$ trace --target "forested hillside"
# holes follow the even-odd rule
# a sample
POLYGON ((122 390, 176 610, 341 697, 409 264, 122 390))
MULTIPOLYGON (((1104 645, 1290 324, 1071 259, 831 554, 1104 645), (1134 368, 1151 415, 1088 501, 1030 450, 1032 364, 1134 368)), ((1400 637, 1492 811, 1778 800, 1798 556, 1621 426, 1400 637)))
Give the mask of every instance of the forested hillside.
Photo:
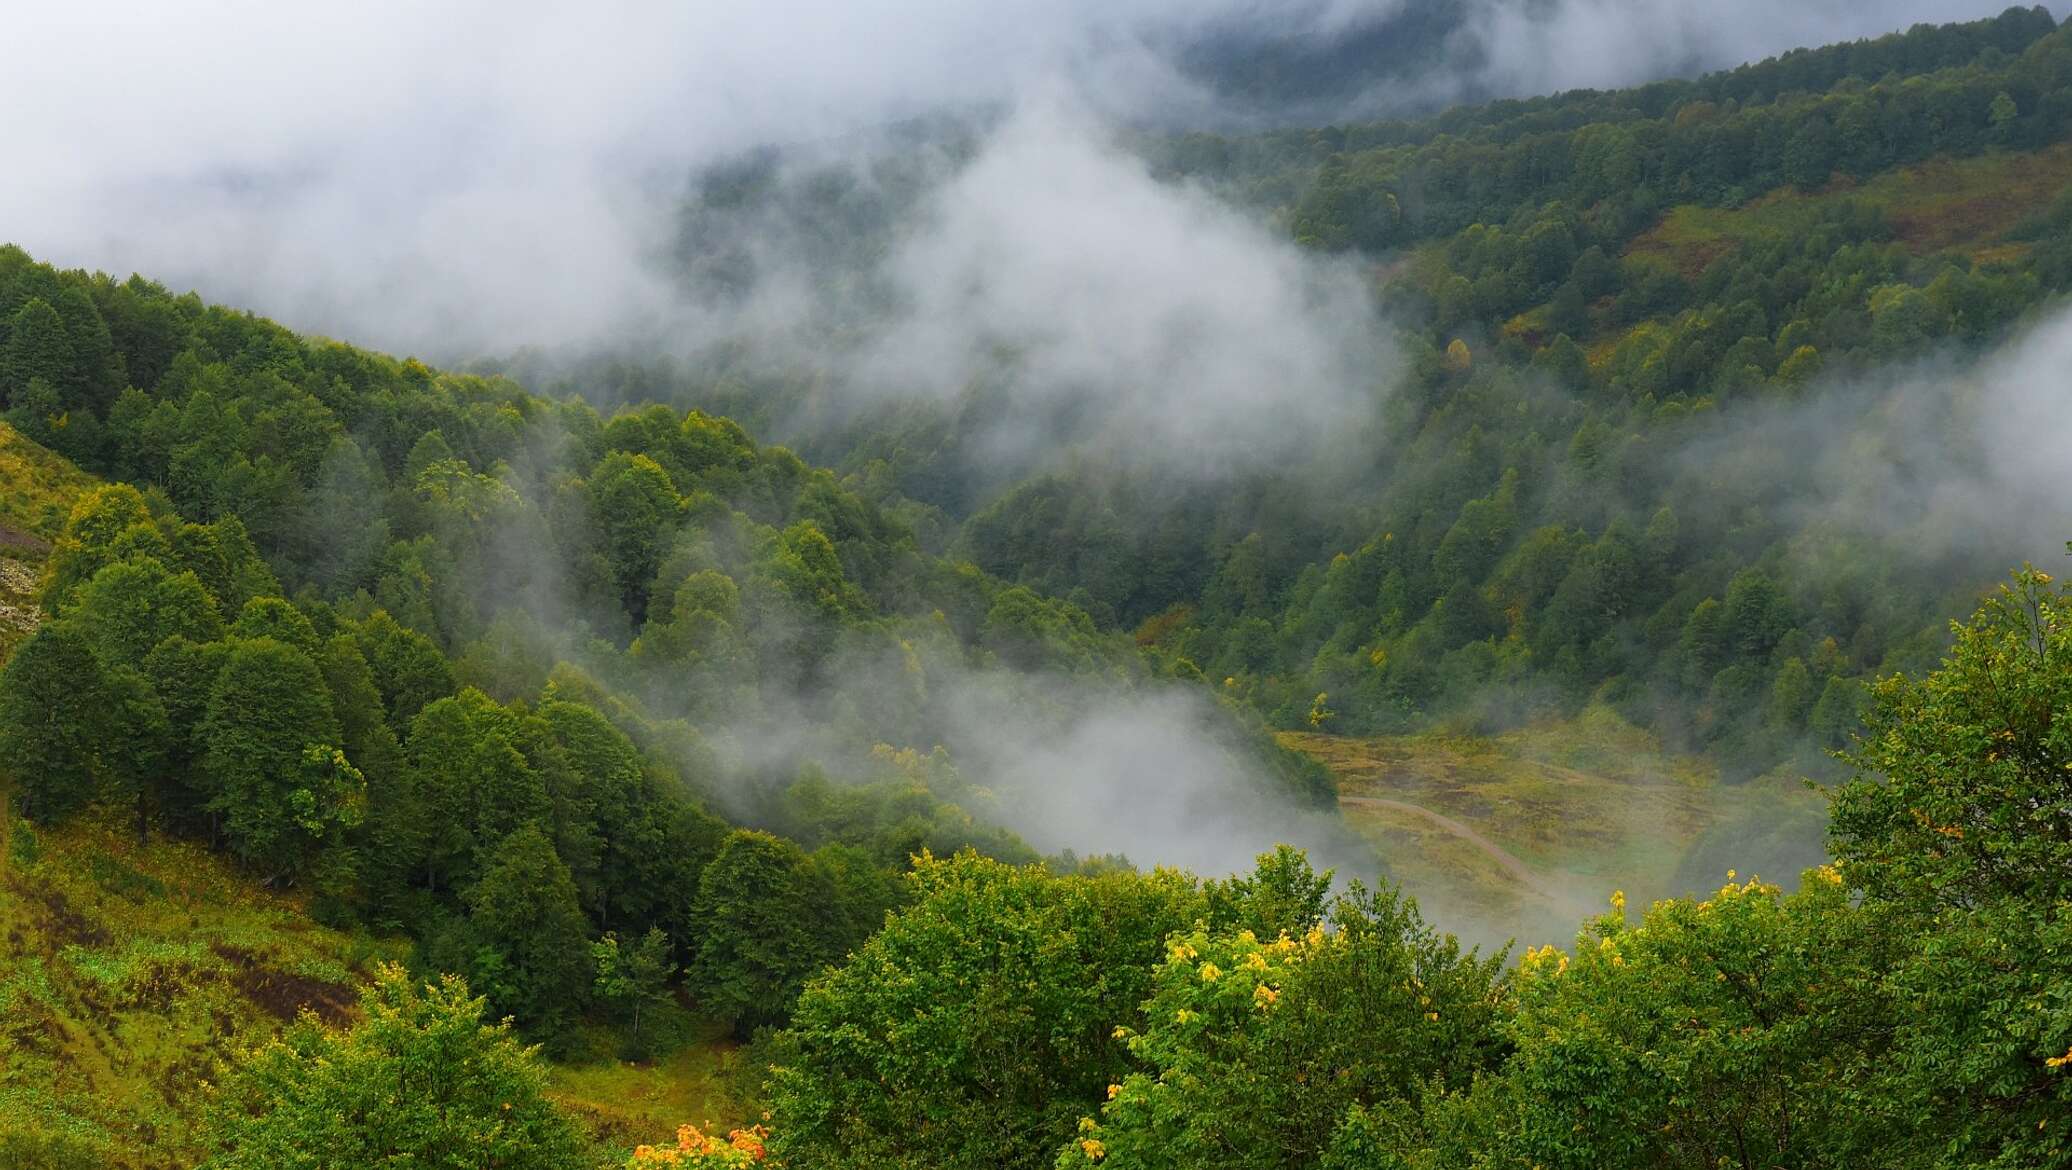
MULTIPOLYGON (((1676 80, 1455 108, 1412 120, 1217 134, 1141 126, 1089 147, 1067 113, 910 119, 854 151, 767 147, 699 167, 652 255, 686 335, 436 366, 313 335, 151 281, 0 257, 0 1165, 55 1166, 1126 1168, 2072 1167, 2072 588, 2028 564, 2072 546, 2059 482, 2072 336, 2072 33, 2038 7, 1676 80), (1413 899, 1360 817, 1387 806, 1449 839, 1402 862, 1422 882, 1466 854, 1538 897, 1536 917, 1449 920, 1472 899, 1413 899), (1178 318, 1126 311, 1163 290, 1064 261, 1025 285, 988 266, 1007 204, 1066 225, 1036 250, 1198 264, 1178 318), (1576 936, 1466 944, 1590 905, 1576 936), (1108 339, 1103 313, 1160 336, 1057 360, 1056 345, 1108 339), (1117 187, 1119 213, 1094 224, 1073 200, 1117 187), (1687 896, 1627 901, 1610 872, 1687 896)), ((1329 102, 1455 36, 1463 8, 1405 9, 1380 61, 1355 41, 1190 64, 1261 102, 1329 102)))
MULTIPOLYGON (((1784 762, 1817 771, 1854 724, 1870 679, 1932 664, 1946 622, 2011 562, 2055 547, 1988 505, 1953 514, 1949 480, 1980 496, 1999 490, 1981 434, 2033 373, 1980 358, 2030 330, 2072 281, 2072 42, 2045 10, 2013 8, 1998 18, 1810 50, 1695 80, 1458 108, 1428 119, 1237 136, 1147 136, 1134 142, 1154 174, 1233 196, 1312 248, 1353 258, 1371 276, 1398 341, 1400 376, 1376 373, 1373 418, 1270 470, 1172 467, 1096 437, 1119 422, 1095 402, 1031 415, 1018 356, 952 400, 851 401, 839 360, 801 374, 811 352, 772 364, 737 346, 691 364, 597 363, 578 380, 613 398, 659 396, 743 415, 850 475, 858 490, 988 573, 1060 596, 1251 703, 1276 727, 1372 734, 1452 721, 1492 730, 1606 701, 1674 743, 1712 753, 1743 777, 1784 762), (1812 495, 1838 501, 1831 513, 1792 505, 1812 495)), ((872 259, 969 148, 957 137, 939 154, 915 147, 866 167, 762 158, 707 178, 685 208, 679 262, 700 296, 747 295, 759 276, 746 242, 808 234, 852 330, 893 311, 872 259)))
MULTIPOLYGON (((12 811, 42 826, 101 816, 143 841, 164 834, 219 849, 262 886, 295 889, 318 922, 412 941, 419 970, 457 972, 529 1036, 561 1052, 594 1026, 622 1027, 629 1053, 682 1041, 665 1007, 679 976, 703 1016, 741 1035, 785 1019, 801 981, 863 940, 905 896, 897 876, 921 850, 1036 860, 941 747, 967 734, 969 692, 1041 713, 1164 687, 1154 664, 1074 608, 920 552, 905 528, 783 449, 759 446, 727 419, 654 407, 603 419, 590 407, 325 342, 134 279, 53 271, 14 248, 0 253, 7 414, 20 430, 107 478, 99 485, 9 430, 23 498, 8 505, 41 583, 9 604, 15 645, 0 676, 0 740, 12 811), (1084 695, 1046 696, 1070 678, 1085 678, 1084 695)), ((50 989, 42 965, 114 962, 104 995, 205 994, 214 964, 47 925, 10 942, 11 1071, 24 1092, 72 1058, 60 1019, 91 1008, 50 989)), ((1330 799, 1323 770, 1275 746, 1233 713, 1200 724, 1205 751, 1258 778, 1257 800, 1296 807, 1330 799)), ((113 1138, 76 1098, 30 1092, 6 1121, 25 1141, 52 1123, 92 1151, 113 1138)), ((67 876, 21 843, 7 878, 12 895, 48 903, 62 926, 67 876)), ((192 1106, 193 1084, 167 1077, 153 1086, 175 1108, 192 1106)), ((177 1130, 143 1157, 180 1158, 177 1130)))

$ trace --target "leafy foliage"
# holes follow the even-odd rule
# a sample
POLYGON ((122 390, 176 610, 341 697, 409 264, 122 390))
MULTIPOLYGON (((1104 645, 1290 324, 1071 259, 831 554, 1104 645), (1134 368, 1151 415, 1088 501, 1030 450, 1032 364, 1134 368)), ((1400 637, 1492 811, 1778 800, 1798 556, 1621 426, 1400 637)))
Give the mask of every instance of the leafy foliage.
POLYGON ((562 1169, 577 1163, 581 1144, 574 1130, 543 1096, 543 1073, 506 1028, 480 1023, 483 1001, 470 997, 466 983, 453 975, 419 989, 401 967, 389 966, 380 972, 361 1003, 365 1019, 350 1031, 337 1033, 306 1017, 278 1040, 253 1052, 213 1104, 212 1134, 218 1152, 204 1164, 212 1169, 365 1166, 403 1162, 428 1166, 562 1169))
POLYGON ((839 969, 807 988, 792 1024, 796 1049, 773 1074, 774 1153, 789 1161, 839 1160, 847 1166, 1040 1166, 1050 1160, 1058 1133, 1069 1131, 1079 1106, 1122 1073, 1129 1057, 1114 1025, 1133 1018, 1150 985, 1149 966, 1167 934, 1188 924, 1205 909, 1200 892, 1175 874, 1053 878, 1040 869, 1013 867, 966 853, 949 859, 923 858, 909 877, 913 899, 839 969))
MULTIPOLYGON (((1771 451, 1724 475, 1692 457, 1740 422, 1773 420, 1873 364, 1994 344, 2072 279, 2062 137, 2072 122, 2072 37, 2038 9, 1993 19, 1807 52, 1699 80, 1461 109, 1416 122, 1139 140, 1157 167, 1252 199, 1306 247, 1365 254, 1405 334, 1406 376, 1378 431, 1210 496, 1099 465, 1020 480, 959 472, 991 390, 940 412, 868 416, 822 447, 847 480, 714 415, 650 404, 617 412, 316 340, 135 278, 55 271, 0 248, 0 406, 17 432, 118 483, 6 502, 7 524, 55 537, 38 597, 49 618, 0 668, 0 774, 29 820, 9 828, 8 910, 72 941, 11 960, 0 986, 9 1056, 49 1080, 59 1000, 146 1002, 189 971, 254 968, 249 951, 121 952, 35 873, 40 826, 114 810, 137 831, 209 841, 324 919, 415 938, 420 966, 468 973, 423 987, 385 968, 349 1032, 306 1018, 237 1067, 210 1112, 215 1165, 573 1165, 586 1156, 509 1027, 481 1025, 485 1005, 564 1051, 621 1022, 639 1053, 676 994, 771 1058, 772 1126, 639 1148, 628 1165, 1040 1166, 2067 1166, 2072 1058, 2067 593, 2031 570, 1963 627, 1933 674, 1868 680, 1932 664, 1943 618, 1976 595, 1968 550, 1901 558, 1891 542, 1794 518, 1810 474, 1771 451), (1295 801, 1333 804, 1329 779, 1264 746, 1262 723, 1323 733, 1515 723, 1600 705, 1758 772, 1783 763, 1822 775, 1869 711, 1834 806, 1836 856, 1793 896, 1754 880, 1590 922, 1572 952, 1529 950, 1514 974, 1437 932, 1393 887, 1343 892, 1286 847, 1229 880, 1034 862, 938 744, 974 671, 1035 709, 1062 677, 1130 690, 1212 683, 1224 704, 1212 735, 1295 801)), ((1906 434, 1953 434, 1972 406, 1955 393, 1883 408, 1906 434)), ((9 1125, 0 1158, 89 1159, 107 1143, 9 1125)), ((779 416, 795 389, 756 379, 688 390, 779 416)), ((144 899, 153 880, 109 867, 108 890, 144 899)), ((648 376, 628 366, 591 389, 604 398, 648 376)), ((687 264, 716 241, 687 214, 687 264)))

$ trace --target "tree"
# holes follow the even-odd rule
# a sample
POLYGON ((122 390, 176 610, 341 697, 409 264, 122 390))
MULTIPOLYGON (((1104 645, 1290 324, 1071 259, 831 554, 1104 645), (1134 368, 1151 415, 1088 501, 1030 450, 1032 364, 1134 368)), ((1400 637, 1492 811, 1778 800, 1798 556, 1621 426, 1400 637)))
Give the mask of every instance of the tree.
POLYGON ((402 749, 387 721, 382 699, 356 638, 341 632, 324 643, 317 661, 338 719, 343 750, 366 781, 366 813, 351 840, 358 857, 360 912, 369 922, 393 922, 402 915, 401 902, 425 847, 423 817, 408 784, 402 749))
POLYGON ((173 566, 193 570, 213 597, 227 620, 233 620, 251 598, 279 596, 281 588, 237 515, 226 515, 212 524, 181 524, 172 532, 173 566))
POLYGON ((749 655, 737 627, 740 610, 739 589, 727 575, 710 569, 691 574, 677 587, 665 618, 658 613, 646 626, 633 648, 636 655, 690 668, 703 668, 716 672, 731 671, 748 663, 749 655))
POLYGON ((364 656, 383 697, 392 727, 401 735, 428 703, 454 693, 455 683, 449 663, 431 639, 398 623, 387 612, 378 610, 354 630, 364 656))
POLYGON ((606 457, 591 474, 589 489, 595 521, 603 535, 613 581, 630 616, 638 624, 645 619, 647 596, 661 562, 662 553, 682 504, 667 473, 649 457, 616 452, 606 457))
POLYGON ((280 597, 254 597, 244 603, 229 633, 234 638, 243 639, 270 638, 291 646, 314 659, 322 653, 319 637, 309 619, 289 601, 280 597))
POLYGON ((0 673, 0 774, 13 779, 25 816, 51 822, 82 808, 94 795, 96 754, 100 746, 100 724, 106 704, 101 671, 84 637, 62 624, 45 625, 17 648, 0 673))
POLYGON ((163 810, 170 819, 191 826, 198 822, 208 791, 197 762, 203 751, 202 735, 210 694, 232 647, 221 641, 198 644, 186 638, 174 635, 153 648, 141 667, 165 712, 170 730, 164 767, 172 783, 165 788, 163 810))
POLYGON ((1782 161, 1785 180, 1803 190, 1810 191, 1825 186, 1832 174, 1835 164, 1835 148, 1832 127, 1823 117, 1816 116, 1804 119, 1785 146, 1782 161))
POLYGON ((1170 939, 1140 1026, 1125 1029, 1130 1052, 1145 1065, 1108 1086, 1098 1120, 1085 1118, 1057 1161, 1057 1166, 1307 1168, 1315 1165, 1351 1109, 1411 1112, 1414 1096, 1448 1083, 1461 1088, 1495 1065, 1506 1049, 1498 1032, 1504 958, 1463 954, 1453 939, 1427 928, 1408 901, 1392 890, 1369 893, 1356 884, 1333 908, 1334 932, 1316 926, 1263 939, 1251 930, 1181 932, 1170 939))
POLYGON ((1448 372, 1458 375, 1464 374, 1472 368, 1473 358, 1471 350, 1463 339, 1455 338, 1447 346, 1444 352, 1444 365, 1448 372))
POLYGON ((124 372, 109 329, 89 292, 78 284, 70 284, 52 305, 64 323, 70 344, 76 404, 96 412, 105 412, 124 385, 124 372))
POLYGON ((167 638, 180 637, 196 643, 212 642, 223 634, 215 603, 192 572, 172 574, 158 561, 145 558, 117 562, 101 568, 67 605, 65 620, 86 635, 100 659, 108 665, 141 666, 148 654, 167 638))
POLYGON ((588 925, 578 905, 573 880, 538 825, 527 825, 510 834, 494 849, 481 879, 464 896, 469 913, 467 932, 474 949, 468 959, 481 989, 498 1011, 515 1015, 527 1028, 551 1033, 580 1005, 589 981, 588 925))
POLYGON ((1988 121, 1995 139, 2003 143, 2010 143, 2014 137, 2020 110, 2013 98, 2004 90, 1995 95, 1989 108, 1988 121))
POLYGON ((127 798, 133 806, 135 832, 140 843, 145 840, 153 812, 166 808, 168 783, 164 768, 172 752, 173 732, 165 709, 147 678, 138 671, 122 665, 107 670, 104 677, 105 708, 100 723, 99 788, 109 798, 127 798))
POLYGON ((643 1012, 666 1006, 670 1001, 668 982, 679 968, 670 960, 671 944, 667 935, 658 928, 652 928, 634 944, 622 946, 616 934, 608 932, 591 947, 595 976, 594 985, 597 997, 629 1017, 634 1049, 641 1053, 647 1052, 641 1028, 643 1012))
POLYGON ((694 956, 685 973, 686 987, 706 1011, 744 1036, 756 1026, 783 1021, 803 984, 831 956, 811 928, 819 904, 806 855, 794 844, 760 831, 740 830, 730 834, 702 874, 690 918, 694 956))
POLYGON ((62 318, 49 302, 41 297, 32 297, 20 307, 8 321, 5 346, 0 348, 0 405, 9 405, 37 379, 63 391, 75 385, 75 357, 72 340, 62 318))
POLYGON ((797 1164, 1029 1169, 1047 1164, 1083 1109, 1135 1065, 1116 1026, 1142 1027, 1140 1007, 1151 990, 1151 973, 1168 933, 1190 925, 1208 909, 1196 885, 1175 873, 1053 877, 1039 868, 1016 868, 966 852, 951 859, 918 858, 908 880, 913 899, 843 965, 807 987, 792 1018, 793 1051, 772 1076, 773 1154, 797 1164))
POLYGON ((1205 891, 1217 920, 1270 939, 1284 933, 1300 936, 1325 920, 1334 871, 1315 872, 1303 851, 1283 843, 1256 858, 1254 872, 1208 883, 1205 891))
POLYGON ((426 826, 425 880, 430 889, 465 887, 476 878, 500 843, 523 826, 547 818, 552 810, 543 776, 527 749, 532 744, 518 714, 471 687, 429 705, 414 719, 407 744, 413 801, 426 826))
POLYGON ((307 1013, 279 1038, 248 1054, 210 1104, 205 1129, 212 1151, 204 1170, 271 1170, 412 1165, 467 1170, 561 1170, 581 1163, 582 1144, 573 1125, 546 1097, 546 1073, 504 1025, 482 1025, 483 999, 471 997, 465 980, 451 974, 417 989, 401 966, 383 965, 361 999, 362 1021, 349 1031, 331 1030, 307 1013))
POLYGON ((52 551, 40 599, 45 610, 60 615, 71 595, 106 565, 117 559, 112 553, 121 535, 133 525, 151 525, 152 518, 140 492, 127 484, 110 484, 91 489, 77 500, 52 551))
POLYGON ((1558 287, 1548 305, 1546 327, 1553 334, 1571 337, 1587 337, 1592 327, 1588 302, 1579 286, 1573 281, 1566 281, 1558 287))
POLYGON ((1623 895, 1613 894, 1614 912, 1593 920, 1568 956, 1550 946, 1528 951, 1517 968, 1515 1009, 1502 1030, 1515 1047, 1498 1076, 1483 1078, 1469 1093, 1427 1108, 1426 1124, 1454 1134, 1424 1160, 1435 1166, 1538 1165, 1547 1170, 1635 1170, 1666 1166, 1789 1167, 1922 1164, 1879 1145, 1900 1117, 1863 1088, 1861 1073, 1880 1056, 1885 1017, 1876 985, 1881 946, 1872 921, 1856 912, 1835 870, 1808 873, 1801 893, 1785 898, 1775 885, 1732 880, 1704 902, 1685 899, 1656 903, 1637 925, 1625 922, 1623 895))
POLYGON ((1796 734, 1805 724, 1814 700, 1811 675, 1802 658, 1792 657, 1777 672, 1764 707, 1763 720, 1768 727, 1786 735, 1796 734))
POLYGON ((1751 569, 1737 574, 1730 582, 1723 613, 1724 635, 1733 653, 1746 659, 1757 660, 1765 658, 1796 622, 1789 600, 1766 573, 1751 569))
POLYGON ((656 814, 658 795, 651 790, 633 742, 593 708, 576 702, 547 701, 537 711, 552 744, 544 772, 554 811, 557 851, 568 862, 587 909, 598 924, 632 923, 632 929, 655 922, 661 891, 651 888, 645 871, 665 845, 656 814))
POLYGON ((20 434, 43 446, 61 449, 62 427, 69 423, 61 394, 53 384, 38 376, 13 392, 11 405, 6 409, 5 419, 20 434))
POLYGON ((757 574, 809 614, 832 620, 864 611, 868 606, 860 590, 846 577, 840 558, 826 534, 814 522, 802 520, 783 530, 760 551, 757 574))
POLYGON ((2062 991, 2072 985, 2072 816, 2065 797, 2072 768, 2072 590, 2026 568, 1955 631, 1955 642, 1937 670, 1918 681, 1897 675, 1878 684, 1862 735, 1847 757, 1854 774, 1834 795, 1830 841, 1848 882, 1914 946, 1886 972, 1885 988, 1898 1005, 1895 1058, 1880 1068, 1879 1091, 1910 1121, 1905 1148, 1942 1166, 2072 1166, 2062 1122, 2072 1111, 2072 1017, 2062 991))
POLYGON ((1794 349, 1778 367, 1776 379, 1780 385, 1795 389, 1804 387, 1818 375, 1823 365, 1823 358, 1819 351, 1811 345, 1802 345, 1794 349))
POLYGON ((200 764, 209 794, 207 808, 218 816, 231 851, 273 879, 302 873, 319 847, 360 818, 362 780, 335 746, 342 739, 322 675, 307 654, 281 642, 266 638, 234 643, 212 688, 202 727, 200 764))

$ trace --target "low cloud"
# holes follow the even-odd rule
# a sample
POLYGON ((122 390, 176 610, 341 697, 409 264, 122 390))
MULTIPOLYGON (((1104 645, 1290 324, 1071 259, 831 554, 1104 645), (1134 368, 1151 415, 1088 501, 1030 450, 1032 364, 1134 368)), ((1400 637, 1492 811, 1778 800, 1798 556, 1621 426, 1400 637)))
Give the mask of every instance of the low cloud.
MULTIPOLYGON (((979 7, 939 0, 854 4, 793 0, 751 5, 462 1, 430 6, 387 0, 337 7, 198 0, 181 4, 44 5, 15 14, 0 99, 11 111, 8 182, 0 187, 0 234, 55 262, 145 274, 354 342, 451 359, 528 345, 592 344, 634 332, 693 329, 655 266, 689 168, 761 144, 833 143, 901 119, 1020 106, 1033 95, 1062 88, 1099 124, 1210 124, 1237 116, 1228 94, 1268 44, 1324 45, 1429 9, 1426 0, 1206 0, 1017 0, 979 7), (1187 48, 1213 36, 1227 39, 1234 77, 1190 75, 1187 48)), ((1464 0, 1456 31, 1413 86, 1373 77, 1368 94, 1527 93, 1727 64, 1803 44, 1991 13, 2000 0, 1766 0, 1731 7, 1666 0, 1464 0)), ((1051 144, 1069 165, 1090 146, 1076 134, 1010 140, 1009 152, 1051 144)), ((1376 104, 1370 101, 1306 114, 1336 121, 1376 104)), ((1115 211, 1142 194, 1125 184, 1115 211)))
POLYGON ((1080 679, 1059 679, 1059 687, 1076 689, 1069 710, 1038 715, 981 674, 959 693, 952 752, 967 775, 994 790, 1003 821, 1043 852, 1126 855, 1137 866, 1176 865, 1208 876, 1247 871, 1256 855, 1282 842, 1305 847, 1319 866, 1340 865, 1342 877, 1373 878, 1374 856, 1352 845, 1337 814, 1301 808, 1276 791, 1256 753, 1239 742, 1233 720, 1197 689, 1168 686, 1113 693, 1080 679))
POLYGON ((884 271, 903 308, 864 344, 855 368, 859 390, 952 398, 977 379, 997 372, 1014 385, 1015 415, 988 440, 996 447, 1019 448, 1033 441, 1077 447, 1106 446, 1142 461, 1194 469, 1266 464, 1293 456, 1333 431, 1367 417, 1394 368, 1365 282, 1351 266, 1311 256, 1199 191, 1156 183, 1141 163, 1105 142, 1079 110, 1050 101, 1022 109, 920 210, 921 225, 895 249, 884 271))
POLYGON ((1942 570, 1968 564, 1988 578, 2026 558, 2040 563, 2061 557, 2072 534, 2072 507, 2057 480, 2072 443, 2072 308, 2060 306, 2046 312, 2002 346, 1980 358, 1939 357, 1834 380, 1796 402, 1753 403, 1732 410, 1673 458, 1682 483, 1668 498, 1698 502, 1711 498, 1764 503, 1765 514, 1799 532, 1796 554, 1815 559, 1832 539, 1876 540, 1892 566, 1942 570))

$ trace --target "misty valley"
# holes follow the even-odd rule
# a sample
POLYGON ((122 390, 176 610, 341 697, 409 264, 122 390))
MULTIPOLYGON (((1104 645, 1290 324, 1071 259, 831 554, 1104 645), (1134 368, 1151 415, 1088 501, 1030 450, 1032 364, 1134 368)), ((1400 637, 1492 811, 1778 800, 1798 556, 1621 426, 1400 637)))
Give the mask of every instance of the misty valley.
POLYGON ((2072 11, 1963 1, 1317 0, 950 5, 416 6, 380 0, 353 10, 36 12, 0 92, 23 117, 1 199, 0 516, 0 1169, 609 1168, 1595 1170, 2072 1169, 2072 582, 2059 580, 2072 544, 2072 11))

